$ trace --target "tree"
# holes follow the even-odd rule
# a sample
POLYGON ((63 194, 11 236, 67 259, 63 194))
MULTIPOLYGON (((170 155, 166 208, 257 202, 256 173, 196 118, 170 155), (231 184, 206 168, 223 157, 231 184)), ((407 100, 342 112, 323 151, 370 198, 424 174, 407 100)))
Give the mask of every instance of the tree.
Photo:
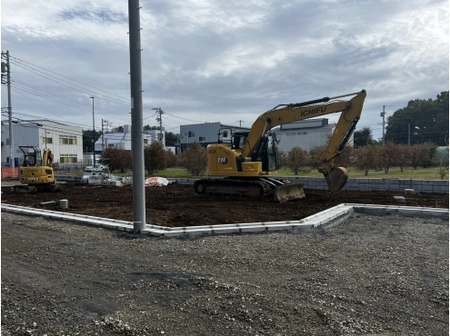
POLYGON ((445 139, 448 138, 449 122, 449 104, 448 91, 444 91, 439 94, 435 100, 430 99, 426 100, 417 99, 409 101, 407 106, 396 111, 387 120, 385 139, 394 143, 413 144, 420 144, 426 142, 432 142, 438 145, 445 145, 445 139))
POLYGON ((103 164, 108 165, 109 169, 111 173, 117 170, 123 172, 127 169, 130 169, 132 166, 132 158, 131 151, 112 147, 107 147, 103 152, 100 161, 103 164))
POLYGON ((354 144, 355 148, 362 147, 368 145, 370 145, 374 143, 374 141, 371 128, 369 127, 363 127, 362 129, 354 132, 354 144))
POLYGON ((377 167, 379 159, 379 155, 378 146, 372 145, 369 145, 362 147, 355 150, 356 155, 355 156, 356 160, 355 161, 355 165, 359 170, 364 170, 365 176, 369 176, 368 175, 369 170, 377 167))
POLYGON ((379 154, 379 162, 380 166, 384 168, 385 174, 388 174, 390 167, 398 165, 399 162, 400 148, 399 146, 390 141, 386 143, 385 144, 385 145, 378 146, 379 154))
POLYGON ((93 150, 93 132, 94 134, 95 137, 95 141, 96 143, 101 136, 102 134, 102 132, 97 132, 96 130, 94 133, 93 130, 84 130, 82 131, 83 141, 83 150, 86 152, 92 152, 93 150))
POLYGON ((312 148, 309 152, 309 164, 312 168, 316 168, 316 169, 322 166, 325 155, 326 150, 326 146, 319 146, 312 148))
POLYGON ((309 157, 308 152, 301 148, 297 146, 295 146, 288 152, 286 160, 286 166, 293 170, 294 174, 298 176, 299 169, 308 165, 309 161, 309 157))
POLYGON ((180 136, 179 134, 175 134, 171 132, 165 132, 165 145, 168 146, 175 146, 180 143, 180 136))
POLYGON ((286 166, 287 155, 286 152, 285 152, 281 150, 277 147, 276 148, 276 154, 278 166, 280 168, 286 166))
POLYGON ((153 142, 149 146, 144 147, 144 162, 145 168, 148 172, 149 175, 153 175, 155 171, 156 172, 160 170, 164 170, 167 166, 167 156, 166 152, 164 148, 160 142, 153 142))
POLYGON ((207 167, 207 153, 206 149, 196 142, 195 142, 189 146, 189 148, 182 153, 180 159, 180 165, 187 169, 192 175, 197 176, 201 175, 206 171, 207 167))
POLYGON ((174 167, 178 165, 178 159, 177 155, 172 152, 173 151, 167 150, 166 151, 166 159, 167 167, 174 167))
POLYGON ((419 166, 426 168, 432 166, 436 147, 432 142, 428 142, 421 144, 416 144, 411 147, 411 153, 410 151, 411 159, 411 164, 415 170, 419 166))

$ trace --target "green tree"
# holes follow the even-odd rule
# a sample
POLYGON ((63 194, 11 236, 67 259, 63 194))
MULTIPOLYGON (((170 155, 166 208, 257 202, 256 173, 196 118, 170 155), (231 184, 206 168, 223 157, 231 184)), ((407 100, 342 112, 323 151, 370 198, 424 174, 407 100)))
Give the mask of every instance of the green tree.
POLYGON ((153 175, 156 172, 163 170, 167 167, 167 155, 165 150, 160 142, 155 141, 148 146, 144 147, 144 162, 145 168, 148 172, 149 175, 153 175))
POLYGON ((171 132, 165 132, 165 145, 168 146, 174 146, 180 142, 180 136, 179 134, 175 134, 171 132))
POLYGON ((299 169, 308 165, 309 161, 309 156, 308 152, 301 148, 297 146, 294 146, 288 153, 286 159, 286 166, 290 168, 294 173, 296 175, 298 175, 299 169))
POLYGON ((363 127, 362 129, 354 132, 354 147, 357 148, 373 144, 374 142, 372 131, 370 127, 363 127))
POLYGON ((449 123, 449 104, 448 91, 444 91, 439 94, 435 100, 430 99, 426 100, 418 99, 409 101, 407 106, 396 111, 387 120, 385 139, 397 143, 408 144, 408 140, 412 144, 420 144, 426 142, 432 142, 438 145, 445 145, 445 141, 448 137, 449 123))
POLYGON ((95 136, 95 142, 97 142, 101 136, 103 132, 99 132, 91 130, 84 130, 82 131, 83 141, 83 151, 86 152, 92 152, 93 150, 93 133, 95 136))
POLYGON ((196 142, 191 144, 188 149, 184 151, 181 155, 179 163, 182 167, 186 168, 193 176, 198 176, 206 172, 207 166, 207 153, 206 149, 196 142))

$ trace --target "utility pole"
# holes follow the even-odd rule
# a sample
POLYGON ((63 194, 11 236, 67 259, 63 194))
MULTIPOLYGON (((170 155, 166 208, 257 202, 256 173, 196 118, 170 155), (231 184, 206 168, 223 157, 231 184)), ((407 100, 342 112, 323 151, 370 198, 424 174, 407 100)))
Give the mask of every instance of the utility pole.
POLYGON ((9 52, 7 49, 6 53, 1 52, 1 56, 6 58, 6 62, 1 62, 1 66, 2 78, 5 71, 6 73, 7 96, 8 98, 8 110, 9 130, 10 148, 9 159, 10 167, 14 168, 15 164, 13 154, 14 147, 13 134, 12 117, 11 94, 11 89, 10 66, 10 59, 9 52))
POLYGON ((384 146, 385 142, 385 116, 386 112, 385 111, 386 105, 383 105, 383 113, 382 111, 380 115, 383 119, 382 124, 382 143, 384 146))
POLYGON ((241 123, 245 121, 241 120, 238 120, 237 122, 239 122, 239 127, 241 127, 241 123))
POLYGON ((108 125, 108 121, 107 120, 103 120, 102 118, 102 155, 104 151, 104 144, 105 146, 104 137, 104 126, 106 122, 106 125, 108 125))
POLYGON ((159 141, 164 147, 163 141, 163 137, 162 118, 162 114, 164 114, 164 111, 159 107, 157 108, 153 108, 151 109, 155 110, 158 115, 157 119, 155 120, 159 122, 160 135, 159 136, 159 141))
POLYGON ((88 97, 92 99, 92 109, 93 127, 93 135, 92 139, 93 153, 93 167, 94 169, 96 164, 95 161, 95 118, 94 113, 95 109, 95 105, 94 100, 95 102, 95 97, 88 97))
POLYGON ((140 18, 140 8, 139 0, 128 0, 129 28, 130 71, 131 114, 132 120, 131 140, 132 146, 133 180, 133 215, 134 233, 139 233, 145 229, 146 223, 145 177, 144 160, 143 129, 142 75, 141 55, 140 18))
POLYGON ((408 146, 410 146, 410 123, 408 123, 408 146))

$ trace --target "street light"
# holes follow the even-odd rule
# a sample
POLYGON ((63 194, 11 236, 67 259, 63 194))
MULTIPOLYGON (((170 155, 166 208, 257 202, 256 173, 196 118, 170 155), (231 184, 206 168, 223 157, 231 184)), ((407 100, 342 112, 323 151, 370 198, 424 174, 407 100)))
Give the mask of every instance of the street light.
POLYGON ((94 100, 95 102, 95 97, 90 97, 88 98, 92 99, 92 109, 93 127, 93 136, 92 140, 93 152, 93 168, 95 168, 95 117, 94 113, 95 109, 95 105, 94 100))

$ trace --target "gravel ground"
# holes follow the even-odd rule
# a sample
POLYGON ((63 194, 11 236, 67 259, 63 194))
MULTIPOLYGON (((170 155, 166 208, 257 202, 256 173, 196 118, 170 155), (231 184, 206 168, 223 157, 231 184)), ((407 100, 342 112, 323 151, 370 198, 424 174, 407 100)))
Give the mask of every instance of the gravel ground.
POLYGON ((284 233, 204 237, 195 239, 164 239, 144 237, 54 220, 20 216, 2 212, 1 276, 2 280, 2 335, 178 335, 380 335, 448 335, 448 289, 449 279, 448 220, 416 218, 356 216, 337 226, 308 233, 284 233))

